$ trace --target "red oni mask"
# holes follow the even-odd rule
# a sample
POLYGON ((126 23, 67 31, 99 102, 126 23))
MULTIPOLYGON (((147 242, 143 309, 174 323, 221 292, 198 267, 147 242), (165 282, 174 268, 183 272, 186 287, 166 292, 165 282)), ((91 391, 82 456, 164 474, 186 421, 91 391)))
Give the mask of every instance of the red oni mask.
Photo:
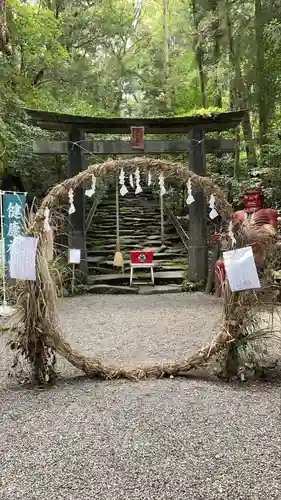
POLYGON ((243 198, 244 210, 248 213, 254 212, 262 208, 262 196, 264 195, 264 191, 261 186, 260 187, 256 189, 252 189, 245 193, 243 193, 243 198))

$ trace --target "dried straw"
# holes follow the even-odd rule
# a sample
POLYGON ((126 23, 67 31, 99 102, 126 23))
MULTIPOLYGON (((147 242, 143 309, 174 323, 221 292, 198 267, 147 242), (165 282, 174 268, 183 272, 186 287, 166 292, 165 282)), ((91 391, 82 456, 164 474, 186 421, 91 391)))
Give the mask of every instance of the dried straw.
POLYGON ((92 175, 95 175, 97 179, 101 179, 111 176, 116 176, 116 172, 120 171, 122 167, 128 173, 133 173, 138 168, 143 172, 150 172, 155 175, 163 173, 165 178, 172 177, 176 178, 185 183, 190 179, 194 191, 203 191, 207 199, 214 193, 216 200, 216 207, 223 219, 228 220, 233 208, 228 204, 224 192, 208 177, 203 177, 193 173, 188 170, 187 166, 180 163, 175 163, 158 159, 151 159, 143 157, 137 157, 133 159, 120 159, 114 160, 110 159, 104 163, 92 165, 77 175, 62 182, 53 187, 46 196, 43 201, 38 216, 43 217, 43 210, 47 205, 50 209, 61 204, 67 197, 70 187, 74 190, 79 187, 84 186, 91 181, 92 175))
MULTIPOLYGON (((207 177, 201 177, 188 171, 187 167, 181 164, 158 160, 138 157, 134 159, 116 160, 110 160, 102 164, 91 166, 88 169, 52 188, 43 201, 39 210, 29 222, 28 233, 40 236, 37 255, 37 271, 36 282, 17 282, 17 313, 14 317, 11 324, 11 331, 16 330, 16 335, 13 341, 13 347, 27 359, 32 369, 34 380, 40 384, 48 382, 54 377, 55 352, 65 358, 73 365, 89 376, 104 379, 124 378, 128 379, 159 378, 170 376, 176 376, 181 373, 206 364, 211 357, 218 354, 243 333, 244 322, 237 313, 241 304, 242 296, 246 307, 245 294, 225 294, 225 316, 224 323, 220 332, 210 344, 191 356, 179 362, 172 361, 155 365, 132 368, 106 366, 98 359, 87 357, 73 349, 71 345, 65 341, 60 330, 56 307, 57 297, 56 288, 53 281, 50 264, 47 257, 48 241, 43 225, 45 207, 53 209, 61 204, 67 197, 70 187, 74 190, 90 181, 93 174, 98 178, 114 175, 123 167, 127 172, 133 172, 137 167, 142 171, 150 170, 152 174, 164 173, 164 177, 173 176, 186 182, 190 179, 194 190, 202 190, 207 198, 213 193, 216 198, 216 207, 223 219, 227 220, 231 213, 231 208, 228 204, 222 191, 207 177)), ((245 242, 266 240, 271 242, 275 237, 270 230, 259 236, 250 228, 240 231, 236 228, 236 237, 245 242)))

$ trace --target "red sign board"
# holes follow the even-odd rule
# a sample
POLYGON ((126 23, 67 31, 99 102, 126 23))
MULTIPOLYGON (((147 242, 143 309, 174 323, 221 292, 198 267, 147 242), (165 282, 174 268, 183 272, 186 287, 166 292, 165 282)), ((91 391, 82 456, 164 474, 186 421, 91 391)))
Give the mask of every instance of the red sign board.
POLYGON ((137 150, 144 150, 144 127, 131 127, 132 148, 132 149, 137 150))
POLYGON ((132 251, 131 250, 130 255, 131 264, 135 265, 140 264, 152 264, 154 252, 150 251, 132 251))

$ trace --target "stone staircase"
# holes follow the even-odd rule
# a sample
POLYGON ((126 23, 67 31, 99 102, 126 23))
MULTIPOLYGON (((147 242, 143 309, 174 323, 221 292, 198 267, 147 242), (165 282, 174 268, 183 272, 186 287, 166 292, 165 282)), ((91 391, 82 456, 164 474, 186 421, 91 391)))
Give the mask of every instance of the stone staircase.
POLYGON ((178 292, 182 290, 182 284, 186 273, 187 263, 187 251, 172 225, 165 220, 165 245, 161 245, 160 208, 159 201, 154 197, 150 188, 145 188, 141 194, 136 195, 132 190, 124 196, 119 198, 120 210, 120 231, 121 249, 124 259, 124 272, 113 267, 113 261, 116 248, 116 212, 115 187, 113 184, 109 189, 107 195, 99 205, 87 234, 87 244, 89 276, 88 289, 90 293, 157 293, 178 292), (154 288, 150 282, 150 272, 145 270, 133 275, 137 277, 138 285, 129 286, 130 270, 129 251, 134 250, 142 250, 146 248, 153 249, 155 266, 154 265, 155 284, 154 288))

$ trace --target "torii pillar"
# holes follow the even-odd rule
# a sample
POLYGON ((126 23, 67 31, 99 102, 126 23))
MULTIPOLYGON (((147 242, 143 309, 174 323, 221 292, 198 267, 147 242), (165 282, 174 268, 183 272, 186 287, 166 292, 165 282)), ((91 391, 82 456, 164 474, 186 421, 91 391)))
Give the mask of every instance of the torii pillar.
MULTIPOLYGON (((208 277, 208 257, 207 234, 207 219, 206 204, 203 192, 192 192, 195 200, 189 207, 189 240, 188 263, 188 279, 192 282, 198 282, 208 277)), ((190 132, 190 138, 191 142, 189 154, 189 170, 201 176, 206 175, 205 158, 205 145, 204 141, 205 135, 201 129, 195 129, 190 132)))
MULTIPOLYGON (((74 205, 76 210, 73 214, 69 215, 68 242, 69 248, 77 249, 81 249, 81 262, 79 268, 81 272, 81 280, 86 283, 88 274, 87 255, 86 241, 85 216, 84 187, 74 189, 74 205)), ((72 177, 80 173, 84 167, 84 151, 79 145, 80 141, 84 140, 84 133, 79 129, 75 128, 71 128, 68 133, 68 171, 67 169, 68 178, 72 177)))

